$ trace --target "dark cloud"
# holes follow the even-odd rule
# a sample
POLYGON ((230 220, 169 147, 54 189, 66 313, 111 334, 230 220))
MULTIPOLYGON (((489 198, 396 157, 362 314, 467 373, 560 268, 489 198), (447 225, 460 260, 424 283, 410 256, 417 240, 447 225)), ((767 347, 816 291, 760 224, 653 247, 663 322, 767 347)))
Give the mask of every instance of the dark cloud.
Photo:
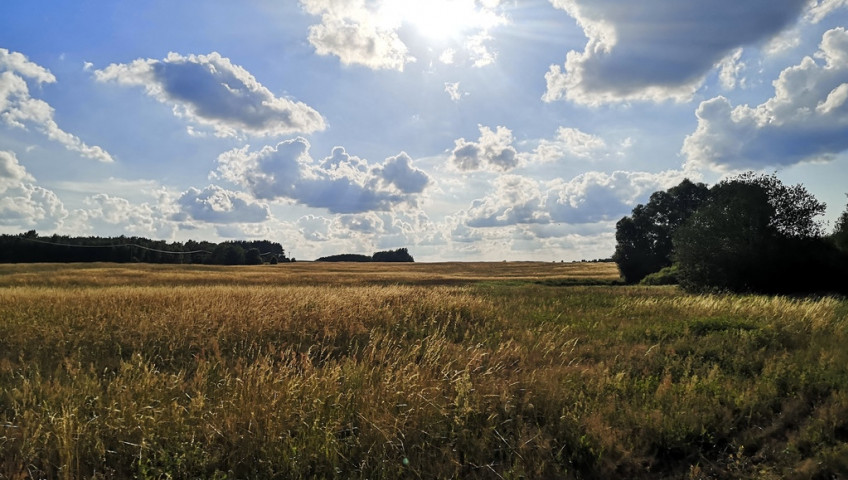
POLYGON ((661 100, 671 98, 688 98, 717 64, 740 47, 767 41, 800 18, 809 4, 809 0, 716 0, 708 2, 686 2, 678 0, 647 0, 636 2, 617 0, 551 0, 552 4, 567 11, 583 28, 589 40, 583 52, 569 51, 564 67, 553 65, 547 75, 548 88, 544 98, 549 101, 565 98, 580 103, 593 104, 630 99, 661 100))
POLYGON ((114 81, 120 84, 144 86, 148 94, 162 102, 176 105, 175 113, 200 124, 213 127, 218 135, 224 136, 245 133, 256 135, 282 135, 297 132, 308 133, 325 129, 324 119, 318 112, 304 103, 277 97, 253 77, 249 72, 214 51, 208 55, 195 55, 183 56, 172 52, 165 60, 139 59, 127 64, 113 64, 94 73, 100 82, 114 81))
POLYGON ((382 166, 375 169, 375 173, 383 178, 386 182, 395 186, 402 192, 406 194, 422 193, 430 182, 429 176, 423 171, 412 166, 412 160, 407 154, 402 152, 401 154, 387 159, 382 166))

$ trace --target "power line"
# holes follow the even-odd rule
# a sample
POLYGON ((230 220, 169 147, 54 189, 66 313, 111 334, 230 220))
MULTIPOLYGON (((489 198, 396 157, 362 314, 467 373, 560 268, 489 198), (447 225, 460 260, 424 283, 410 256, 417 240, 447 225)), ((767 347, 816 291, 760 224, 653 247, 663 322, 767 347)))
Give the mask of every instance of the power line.
POLYGON ((129 243, 101 245, 79 245, 51 242, 29 238, 22 238, 25 240, 37 243, 72 248, 108 248, 133 247, 153 252, 169 254, 194 254, 201 253, 212 254, 212 252, 205 250, 181 251, 171 251, 163 250, 147 247, 141 245, 129 243))

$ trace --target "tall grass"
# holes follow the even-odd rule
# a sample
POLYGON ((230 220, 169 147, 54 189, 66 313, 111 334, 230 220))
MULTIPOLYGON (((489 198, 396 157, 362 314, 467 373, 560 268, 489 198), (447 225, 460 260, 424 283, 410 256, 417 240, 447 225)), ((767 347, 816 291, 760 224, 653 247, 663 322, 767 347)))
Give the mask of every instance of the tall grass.
POLYGON ((102 269, 60 271, 61 281, 46 271, 26 286, 8 279, 0 297, 0 478, 792 478, 828 478, 848 474, 848 352, 846 348, 846 300, 684 295, 672 287, 549 286, 530 283, 531 271, 497 273, 494 265, 470 274, 471 284, 441 272, 442 285, 423 271, 388 268, 382 282, 378 270, 366 270, 364 282, 356 283, 351 272, 324 275, 312 265, 313 280, 303 285, 252 269, 164 270, 133 282, 101 279, 102 269), (218 271, 230 278, 231 284, 203 283, 218 271), (528 282, 491 282, 522 277, 528 282))

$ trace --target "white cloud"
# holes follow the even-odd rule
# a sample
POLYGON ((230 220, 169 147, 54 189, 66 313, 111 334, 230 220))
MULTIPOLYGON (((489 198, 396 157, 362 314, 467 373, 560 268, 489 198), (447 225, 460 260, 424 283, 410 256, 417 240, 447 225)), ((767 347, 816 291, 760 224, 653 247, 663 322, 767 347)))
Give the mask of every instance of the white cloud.
POLYGON ((744 88, 747 80, 742 76, 747 68, 746 63, 741 60, 744 49, 740 48, 724 58, 719 65, 719 80, 723 88, 730 90, 736 88, 737 84, 744 88))
POLYGON ((39 84, 56 82, 56 78, 46 69, 26 59, 25 55, 0 48, 0 118, 9 126, 25 129, 29 126, 33 126, 48 138, 61 144, 67 149, 79 153, 83 156, 103 162, 112 162, 113 158, 99 146, 89 146, 76 136, 61 129, 54 119, 54 110, 47 102, 31 97, 26 78, 39 84))
POLYGON ((264 136, 277 136, 296 132, 309 133, 325 129, 324 119, 318 112, 304 103, 278 97, 257 81, 249 72, 214 51, 208 55, 190 55, 186 57, 172 52, 162 61, 151 59, 138 59, 128 64, 112 64, 104 69, 95 71, 95 78, 101 82, 116 82, 122 85, 143 86, 147 94, 164 103, 173 105, 175 114, 201 125, 212 127, 218 136, 234 136, 240 134, 248 134, 264 136))
POLYGON ((7 151, 0 151, 0 194, 11 188, 18 187, 24 182, 34 182, 35 180, 18 161, 14 153, 7 151))
POLYGON ((543 163, 551 162, 571 157, 576 159, 592 161, 611 155, 610 149, 603 138, 587 133, 575 128, 559 127, 555 140, 541 140, 533 155, 535 161, 543 163))
POLYGON ((500 125, 493 131, 488 127, 480 125, 479 129, 481 134, 477 141, 468 141, 464 138, 457 139, 449 161, 452 165, 461 171, 471 171, 485 169, 491 169, 505 171, 516 167, 519 163, 518 153, 512 144, 514 140, 511 130, 500 125))
POLYGON ((812 0, 806 17, 811 23, 818 23, 837 9, 848 7, 848 0, 812 0))
POLYGON ((411 159, 404 153, 389 158, 382 164, 371 166, 367 161, 347 154, 343 148, 337 146, 330 156, 319 162, 314 161, 309 154, 310 144, 301 137, 282 142, 273 147, 267 146, 258 151, 250 152, 249 146, 223 153, 218 159, 219 166, 213 176, 227 180, 245 188, 258 199, 265 200, 288 199, 307 206, 326 209, 334 213, 358 213, 379 210, 386 210, 401 203, 414 204, 416 196, 431 182, 425 173, 411 165, 411 159))
POLYGON ((549 101, 564 99, 588 105, 631 100, 688 100, 699 87, 708 73, 726 57, 740 47, 767 41, 792 24, 804 13, 809 0, 715 0, 711 2, 681 2, 677 0, 647 0, 636 3, 619 0, 550 0, 555 7, 562 9, 575 18, 589 39, 583 52, 570 51, 563 66, 553 64, 546 75, 547 90, 542 99, 549 101))
POLYGON ((9 189, 0 200, 0 225, 21 230, 33 229, 54 232, 61 227, 68 214, 61 200, 50 190, 26 183, 13 189, 9 189))
POLYGON ((848 37, 848 32, 842 27, 825 32, 816 59, 807 56, 797 65, 785 69, 774 83, 775 95, 759 106, 740 105, 733 107, 727 98, 718 97, 702 102, 697 110, 698 126, 695 132, 686 138, 682 152, 688 159, 688 166, 696 168, 705 166, 720 171, 731 169, 761 168, 788 165, 810 160, 828 159, 848 148, 848 37))
MULTIPOLYGON (((227 190, 215 185, 211 185, 201 190, 191 187, 176 200, 181 209, 181 214, 185 215, 194 220, 211 223, 229 224, 238 223, 258 223, 266 221, 271 217, 267 205, 257 203, 244 194, 227 190)), ((185 220, 178 216, 179 220, 185 220)))
POLYGON ((318 55, 336 55, 344 65, 357 64, 376 69, 403 70, 405 64, 416 61, 408 52, 408 47, 400 39, 397 32, 399 25, 386 23, 381 20, 378 7, 371 2, 360 0, 341 2, 330 0, 301 0, 301 4, 308 14, 321 15, 321 23, 309 27, 309 41, 315 48, 318 55))
POLYGON ((459 102, 464 94, 460 90, 460 82, 445 82, 445 91, 454 102, 459 102))
MULTIPOLYGON (((450 42, 463 49, 472 65, 480 67, 495 62, 496 54, 487 45, 492 39, 488 32, 493 28, 507 22, 506 18, 499 13, 500 0, 477 2, 473 0, 351 0, 343 2, 332 0, 301 0, 301 6, 309 14, 321 17, 321 23, 310 26, 308 39, 319 55, 335 55, 344 65, 360 65, 376 70, 383 69, 403 71, 406 65, 416 61, 407 44, 400 36, 401 27, 412 26, 411 30, 424 37, 435 38, 439 43, 450 42)), ((455 62, 457 51, 452 46, 442 50, 439 60, 447 64, 455 62)))
POLYGON ((682 171, 669 171, 658 173, 616 171, 610 174, 599 172, 587 172, 570 180, 556 179, 547 183, 516 175, 504 175, 495 180, 492 192, 482 199, 476 200, 462 215, 467 226, 480 228, 485 227, 501 227, 515 225, 547 225, 557 223, 575 225, 614 221, 630 212, 635 205, 654 191, 668 188, 679 183, 685 177, 682 171))

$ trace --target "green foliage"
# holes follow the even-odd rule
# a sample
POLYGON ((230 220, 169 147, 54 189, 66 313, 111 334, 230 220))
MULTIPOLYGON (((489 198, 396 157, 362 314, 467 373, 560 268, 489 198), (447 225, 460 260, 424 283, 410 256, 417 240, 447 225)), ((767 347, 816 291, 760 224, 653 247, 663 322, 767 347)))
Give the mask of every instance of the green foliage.
POLYGON ((315 260, 321 262, 355 262, 359 263, 366 262, 414 262, 413 258, 409 253, 407 248, 400 248, 395 250, 377 252, 370 256, 358 254, 341 254, 322 257, 315 260))
POLYGON ((251 248, 245 252, 244 260, 244 264, 249 265, 259 265, 263 263, 262 256, 258 248, 251 248))
POLYGON ((638 205, 633 211, 631 216, 622 218, 616 225, 616 236, 617 244, 613 259, 618 265, 622 275, 628 283, 637 283, 646 276, 672 264, 672 235, 699 207, 708 197, 708 189, 704 184, 691 182, 687 179, 667 191, 654 192, 646 205, 638 205))
POLYGON ((399 248, 399 249, 387 251, 382 251, 374 253, 372 257, 372 261, 377 262, 414 262, 413 257, 409 253, 407 248, 399 248))
POLYGON ((842 253, 848 254, 848 206, 846 209, 840 216, 836 223, 834 231, 831 237, 833 243, 842 253))
MULTIPOLYGON (((237 250, 248 251, 255 249, 263 255, 273 255, 278 257, 278 261, 287 261, 283 247, 278 243, 265 240, 253 241, 232 241, 217 245, 206 241, 199 242, 191 240, 184 243, 152 240, 142 237, 74 237, 54 235, 47 237, 39 237, 36 231, 31 230, 25 233, 17 235, 0 235, 0 263, 32 263, 39 262, 62 263, 74 262, 157 263, 171 263, 186 264, 207 263, 232 265, 245 263, 244 255, 239 255, 237 250), (241 263, 233 263, 241 259, 241 263)), ((258 263, 255 256, 250 257, 251 264, 262 263, 261 255, 258 263)))
POLYGON ((773 176, 744 175, 721 182, 710 189, 710 198, 674 235, 675 258, 679 268, 678 276, 681 286, 690 291, 726 290, 738 292, 787 293, 831 292, 846 288, 837 279, 845 265, 845 258, 820 236, 821 228, 814 217, 824 212, 824 204, 819 202, 801 186, 786 187, 773 176))
POLYGON ((675 285, 679 283, 678 277, 679 267, 675 264, 670 266, 662 268, 660 271, 650 274, 643 278, 640 282, 641 285, 675 285))
POLYGON ((370 256, 358 254, 336 254, 338 255, 333 255, 321 257, 315 260, 318 262, 355 262, 359 263, 364 262, 371 262, 372 260, 370 256))

